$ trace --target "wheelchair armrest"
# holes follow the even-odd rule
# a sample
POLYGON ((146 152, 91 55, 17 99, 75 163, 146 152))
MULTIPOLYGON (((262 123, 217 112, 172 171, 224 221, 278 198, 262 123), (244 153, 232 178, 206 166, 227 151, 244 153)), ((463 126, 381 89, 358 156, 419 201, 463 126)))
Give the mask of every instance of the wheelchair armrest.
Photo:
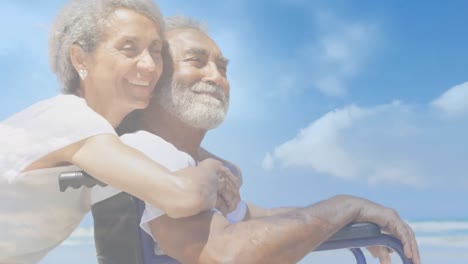
POLYGON ((328 240, 319 245, 314 251, 319 251, 341 249, 348 248, 354 255, 358 263, 366 263, 365 258, 362 252, 359 248, 379 245, 388 247, 395 251, 400 257, 403 264, 413 264, 412 260, 406 257, 404 253, 403 246, 400 240, 390 235, 382 234, 379 226, 373 223, 353 223, 347 226, 346 226, 340 230, 328 240))
POLYGON ((348 225, 344 227, 336 233, 329 239, 326 241, 332 241, 352 239, 374 237, 380 235, 381 233, 380 227, 376 224, 372 223, 364 222, 362 223, 353 223, 348 225))
POLYGON ((98 185, 102 187, 108 185, 96 179, 85 172, 83 171, 73 171, 71 172, 65 172, 60 174, 59 177, 59 187, 61 192, 63 192, 69 187, 74 188, 72 189, 77 189, 83 186, 90 187, 88 188, 98 185))

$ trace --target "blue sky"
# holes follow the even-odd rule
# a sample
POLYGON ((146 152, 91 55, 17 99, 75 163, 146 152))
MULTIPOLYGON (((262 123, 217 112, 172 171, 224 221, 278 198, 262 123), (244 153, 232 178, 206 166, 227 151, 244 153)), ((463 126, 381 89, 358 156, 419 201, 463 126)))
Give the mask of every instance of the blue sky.
MULTIPOLYGON (((231 108, 224 125, 208 134, 204 146, 218 154, 242 166, 245 178, 242 193, 245 199, 265 206, 306 205, 339 193, 359 195, 397 209, 404 218, 414 220, 433 219, 468 220, 466 201, 468 197, 467 133, 468 129, 468 19, 465 14, 468 7, 467 1, 452 1, 445 3, 433 1, 353 1, 291 1, 281 0, 257 1, 237 0, 215 1, 160 0, 159 4, 165 15, 185 14, 205 21, 212 35, 230 61, 228 76, 231 82, 231 108)), ((3 3, 0 19, 0 80, 2 84, 0 102, 0 120, 39 100, 52 96, 58 92, 57 82, 49 70, 47 58, 47 37, 49 25, 64 1, 10 1, 3 3)))

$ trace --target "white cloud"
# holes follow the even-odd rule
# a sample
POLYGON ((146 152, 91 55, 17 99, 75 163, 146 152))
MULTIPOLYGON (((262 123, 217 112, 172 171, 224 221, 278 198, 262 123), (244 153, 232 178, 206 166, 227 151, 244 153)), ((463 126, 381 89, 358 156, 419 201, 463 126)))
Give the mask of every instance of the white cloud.
POLYGON ((274 153, 269 156, 270 162, 273 165, 273 159, 280 159, 283 166, 299 166, 308 167, 320 172, 328 172, 334 175, 345 178, 353 177, 359 172, 360 162, 349 155, 339 145, 339 133, 344 130, 350 127, 353 121, 357 120, 366 115, 366 110, 353 106, 343 109, 331 112, 314 122, 308 127, 302 130, 295 139, 291 140, 275 149, 274 153), (340 163, 340 167, 335 165, 340 163))
POLYGON ((455 86, 447 91, 441 96, 432 102, 433 106, 444 113, 450 116, 459 116, 464 114, 468 114, 468 82, 455 86))
POLYGON ((395 166, 388 166, 382 165, 381 167, 375 168, 375 174, 368 176, 368 183, 373 184, 385 183, 390 184, 400 184, 412 186, 416 186, 423 185, 420 181, 423 179, 422 175, 418 175, 418 171, 412 168, 411 162, 404 162, 404 164, 400 164, 395 166))
POLYGON ((320 173, 347 180, 355 180, 364 181, 370 184, 389 184, 422 187, 450 181, 461 181, 468 168, 464 160, 467 150, 460 142, 466 142, 466 134, 468 130, 467 122, 449 122, 438 119, 429 106, 419 106, 406 104, 396 101, 390 104, 366 108, 353 105, 332 111, 314 121, 307 127, 303 129, 292 139, 278 146, 264 157, 264 168, 272 169, 272 163, 284 168, 295 167, 304 168, 316 173, 320 173))
POLYGON ((372 22, 348 21, 343 21, 327 13, 322 13, 317 15, 318 19, 318 24, 321 31, 317 41, 311 44, 310 51, 310 61, 312 61, 312 75, 314 79, 313 84, 318 90, 327 95, 332 96, 342 96, 346 94, 348 89, 347 84, 348 81, 359 74, 365 66, 367 60, 375 48, 376 42, 378 38, 378 27, 372 22))
MULTIPOLYGON (((384 115, 391 109, 400 106, 396 105, 385 105, 374 108, 367 109, 352 105, 347 107, 330 112, 317 120, 304 129, 293 139, 277 147, 272 153, 267 156, 272 164, 278 160, 283 167, 305 167, 317 172, 329 174, 336 177, 346 179, 356 179, 366 177, 369 182, 373 183, 394 181, 408 183, 413 185, 414 181, 408 182, 406 177, 402 177, 392 178, 392 176, 404 176, 403 172, 391 167, 382 168, 377 166, 378 165, 372 156, 368 156, 358 153, 364 150, 359 146, 353 146, 355 142, 348 144, 345 135, 358 126, 363 122, 374 122, 380 115, 384 115)), ((367 145, 371 142, 363 142, 367 145)))
POLYGON ((267 170, 269 170, 273 168, 274 166, 273 162, 273 158, 270 153, 267 153, 264 158, 263 162, 262 163, 262 167, 267 170))
POLYGON ((283 65, 278 70, 277 76, 270 87, 277 88, 269 93, 275 96, 281 98, 294 96, 305 92, 309 89, 314 89, 330 97, 344 97, 348 92, 351 81, 365 70, 366 64, 377 49, 382 30, 376 21, 361 21, 348 19, 318 7, 313 7, 310 11, 310 17, 314 19, 311 23, 313 32, 305 32, 313 35, 312 39, 305 40, 301 43, 290 43, 295 46, 288 58, 274 64, 283 65))
MULTIPOLYGON (((290 27, 302 27, 303 35, 311 37, 299 37, 286 42, 288 47, 271 52, 268 43, 262 43, 266 35, 269 39, 272 31, 276 37, 278 31, 273 23, 270 31, 256 31, 249 19, 239 25, 216 25, 222 33, 227 29, 236 37, 215 33, 223 51, 235 51, 226 53, 233 58, 229 74, 232 86, 233 100, 255 108, 251 113, 255 113, 263 107, 267 107, 259 100, 252 102, 252 98, 264 98, 278 102, 287 102, 314 91, 333 97, 341 97, 347 94, 352 80, 362 74, 369 59, 376 51, 382 30, 376 21, 348 19, 343 15, 324 11, 324 8, 318 7, 313 4, 309 4, 299 7, 306 10, 309 21, 299 25, 291 23, 290 27), (263 47, 256 46, 254 42, 244 40, 258 38, 263 47)), ((235 114, 248 107, 240 109, 233 109, 235 114)), ((295 5, 288 2, 287 5, 295 5)))
POLYGON ((464 221, 448 221, 444 222, 438 221, 424 221, 420 222, 408 222, 414 232, 423 234, 434 234, 446 232, 468 232, 468 222, 464 221))

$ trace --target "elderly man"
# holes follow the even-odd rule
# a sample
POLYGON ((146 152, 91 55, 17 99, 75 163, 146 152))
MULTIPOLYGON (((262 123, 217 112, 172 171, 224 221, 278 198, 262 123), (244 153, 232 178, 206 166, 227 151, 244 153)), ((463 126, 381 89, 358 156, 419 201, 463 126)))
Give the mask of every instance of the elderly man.
MULTIPOLYGON (((361 198, 344 195, 340 195, 302 208, 286 208, 266 209, 241 201, 227 219, 224 214, 233 209, 230 202, 221 199, 217 210, 207 211, 198 215, 181 219, 172 219, 159 209, 147 205, 141 221, 141 227, 154 238, 163 252, 182 263, 294 263, 298 261, 344 226, 352 222, 375 222, 385 231, 401 239, 404 245, 405 254, 413 260, 415 264, 420 264, 418 249, 413 232, 407 224, 403 222, 395 211, 361 198)), ((161 80, 149 108, 127 120, 126 129, 132 127, 140 130, 122 136, 122 140, 170 168, 193 165, 210 155, 199 147, 207 131, 216 127, 222 122, 228 109, 230 87, 226 76, 227 62, 218 46, 196 22, 180 17, 168 19, 166 35, 168 46, 167 57, 165 61, 165 75, 161 80)), ((388 251, 381 248, 375 248, 370 251, 379 257, 382 263, 389 263, 388 251)))

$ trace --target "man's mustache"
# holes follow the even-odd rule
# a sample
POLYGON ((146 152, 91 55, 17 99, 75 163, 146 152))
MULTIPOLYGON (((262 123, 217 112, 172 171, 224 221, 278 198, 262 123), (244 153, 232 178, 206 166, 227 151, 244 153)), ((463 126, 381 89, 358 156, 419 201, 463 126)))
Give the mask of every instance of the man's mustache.
POLYGON ((227 102, 227 97, 225 93, 223 88, 221 86, 209 84, 203 82, 199 82, 195 84, 191 87, 191 91, 198 93, 210 93, 223 102, 227 102))

